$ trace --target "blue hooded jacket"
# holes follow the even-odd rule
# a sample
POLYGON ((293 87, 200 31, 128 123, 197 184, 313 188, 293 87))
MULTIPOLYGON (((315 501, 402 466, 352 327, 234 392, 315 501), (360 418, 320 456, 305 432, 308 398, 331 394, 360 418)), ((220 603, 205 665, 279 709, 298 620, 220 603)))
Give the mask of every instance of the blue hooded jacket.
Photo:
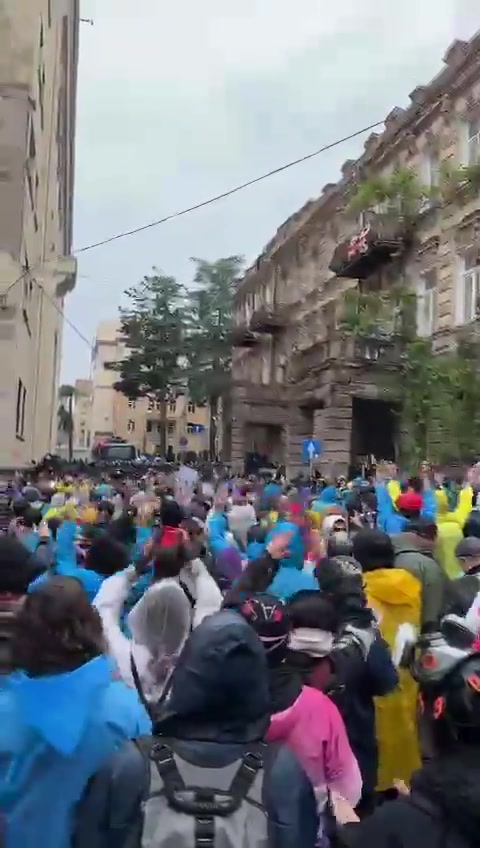
POLYGON ((215 558, 223 551, 227 548, 231 547, 231 543, 227 540, 226 536, 228 529, 228 520, 226 514, 222 512, 215 512, 208 520, 208 539, 210 549, 215 558))
POLYGON ((291 521, 280 521, 270 530, 266 541, 267 545, 278 533, 293 532, 288 545, 289 556, 284 558, 280 562, 280 566, 274 579, 266 591, 284 600, 290 597, 297 592, 306 589, 315 591, 319 588, 312 571, 304 568, 304 563, 306 551, 300 528, 291 521))
POLYGON ((55 561, 51 569, 34 580, 29 587, 29 592, 33 591, 45 582, 51 574, 76 578, 83 586, 92 604, 105 578, 94 571, 78 566, 76 559, 75 540, 78 527, 74 521, 65 521, 58 530, 57 539, 55 561))
MULTIPOLYGON (((252 627, 236 612, 225 610, 207 617, 191 634, 178 661, 172 677, 172 686, 165 718, 157 724, 157 732, 171 740, 175 751, 194 765, 208 768, 223 767, 240 758, 252 743, 261 741, 268 727, 271 705, 265 652, 252 627)), ((265 806, 269 822, 269 843, 278 848, 314 848, 318 829, 316 804, 311 784, 293 753, 286 748, 280 748, 271 760, 269 769, 265 768, 263 789, 265 806)))
MULTIPOLYGON (((386 484, 376 484, 375 489, 377 500, 377 524, 378 528, 389 534, 393 535, 403 532, 408 523, 408 519, 396 510, 387 488, 386 484)), ((434 491, 430 489, 426 489, 423 493, 423 506, 421 512, 421 516, 430 521, 436 521, 436 501, 434 491)))
POLYGON ((312 503, 311 509, 316 512, 322 512, 327 508, 338 504, 338 493, 336 487, 331 485, 325 487, 312 503))
POLYGON ((21 672, 17 672, 2 680, 0 691, 0 806, 6 822, 6 848, 38 848, 39 844, 53 848, 70 848, 76 807, 90 778, 105 764, 124 740, 150 732, 151 723, 135 692, 129 689, 122 681, 113 679, 112 665, 108 658, 100 656, 71 672, 50 676, 32 678, 21 672))

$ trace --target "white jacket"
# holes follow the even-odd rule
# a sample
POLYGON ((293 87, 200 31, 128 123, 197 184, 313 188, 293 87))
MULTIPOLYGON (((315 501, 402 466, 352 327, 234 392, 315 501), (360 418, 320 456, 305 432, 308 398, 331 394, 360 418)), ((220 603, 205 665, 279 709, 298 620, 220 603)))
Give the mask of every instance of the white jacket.
POLYGON ((93 603, 101 618, 110 656, 115 659, 121 677, 128 686, 135 688, 132 670, 132 656, 137 670, 145 697, 150 702, 160 698, 179 654, 192 628, 197 626, 207 616, 220 609, 222 601, 221 592, 201 560, 196 560, 183 570, 180 577, 196 602, 193 610, 177 579, 166 578, 151 586, 129 614, 128 623, 132 636, 131 640, 123 633, 120 624, 121 612, 132 585, 132 572, 128 569, 112 576, 104 581, 93 603), (152 619, 149 609, 155 602, 159 611, 152 619), (162 597, 171 611, 170 616, 165 605, 162 613, 162 597))

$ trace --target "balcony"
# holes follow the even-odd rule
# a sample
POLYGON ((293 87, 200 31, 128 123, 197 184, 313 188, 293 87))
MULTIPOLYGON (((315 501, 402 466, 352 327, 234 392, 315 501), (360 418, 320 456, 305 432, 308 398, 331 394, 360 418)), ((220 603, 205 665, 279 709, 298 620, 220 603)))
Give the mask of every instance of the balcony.
POLYGON ((337 246, 329 266, 331 271, 339 277, 358 279, 366 279, 382 266, 390 262, 405 251, 411 243, 411 232, 401 217, 388 215, 372 215, 372 223, 367 226, 351 238, 342 242, 337 246))
POLYGON ((262 333, 273 334, 278 332, 287 325, 287 316, 284 310, 278 307, 264 306, 260 306, 253 314, 250 323, 250 329, 255 332, 262 333))
POLYGON ((233 347, 244 348, 251 348, 258 344, 260 338, 245 325, 237 325, 232 330, 231 340, 233 347))
POLYGON ((308 349, 293 356, 291 361, 290 382, 294 384, 313 379, 325 369, 341 364, 356 367, 372 367, 387 368, 398 367, 402 361, 404 338, 395 334, 386 335, 370 333, 364 336, 356 336, 352 333, 339 330, 334 333, 329 340, 315 345, 308 349))

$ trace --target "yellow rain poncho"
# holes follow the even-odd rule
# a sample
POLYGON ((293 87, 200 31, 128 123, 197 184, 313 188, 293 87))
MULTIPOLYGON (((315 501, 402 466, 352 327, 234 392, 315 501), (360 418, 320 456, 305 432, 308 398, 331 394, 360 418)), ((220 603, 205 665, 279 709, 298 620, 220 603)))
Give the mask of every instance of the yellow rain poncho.
MULTIPOLYGON (((417 685, 407 670, 399 669, 400 684, 392 694, 375 699, 376 709, 376 728, 379 750, 378 791, 392 787, 395 779, 400 779, 409 784, 412 773, 421 766, 417 727, 417 685)), ((368 572, 364 576, 366 593, 370 605, 378 617, 381 634, 392 650, 399 626, 404 623, 409 623, 419 630, 421 618, 421 582, 401 568, 389 568, 368 572)))
POLYGON ((469 485, 463 488, 459 494, 457 508, 452 511, 448 511, 448 499, 444 490, 440 489, 435 492, 437 507, 437 520, 438 534, 435 552, 435 557, 449 578, 456 578, 462 574, 455 555, 455 550, 459 541, 463 538, 463 528, 472 510, 473 490, 469 485))

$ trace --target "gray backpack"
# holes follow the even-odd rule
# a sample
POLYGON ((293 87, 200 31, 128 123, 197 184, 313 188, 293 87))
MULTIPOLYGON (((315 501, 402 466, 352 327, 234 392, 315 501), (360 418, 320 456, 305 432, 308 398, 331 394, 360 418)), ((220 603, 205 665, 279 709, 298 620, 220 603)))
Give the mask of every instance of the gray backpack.
POLYGON ((267 816, 262 803, 263 775, 265 744, 254 745, 240 758, 229 765, 219 768, 206 768, 195 766, 180 757, 167 741, 150 738, 142 741, 142 748, 147 747, 151 772, 150 790, 144 806, 144 820, 141 848, 268 848, 267 816))

